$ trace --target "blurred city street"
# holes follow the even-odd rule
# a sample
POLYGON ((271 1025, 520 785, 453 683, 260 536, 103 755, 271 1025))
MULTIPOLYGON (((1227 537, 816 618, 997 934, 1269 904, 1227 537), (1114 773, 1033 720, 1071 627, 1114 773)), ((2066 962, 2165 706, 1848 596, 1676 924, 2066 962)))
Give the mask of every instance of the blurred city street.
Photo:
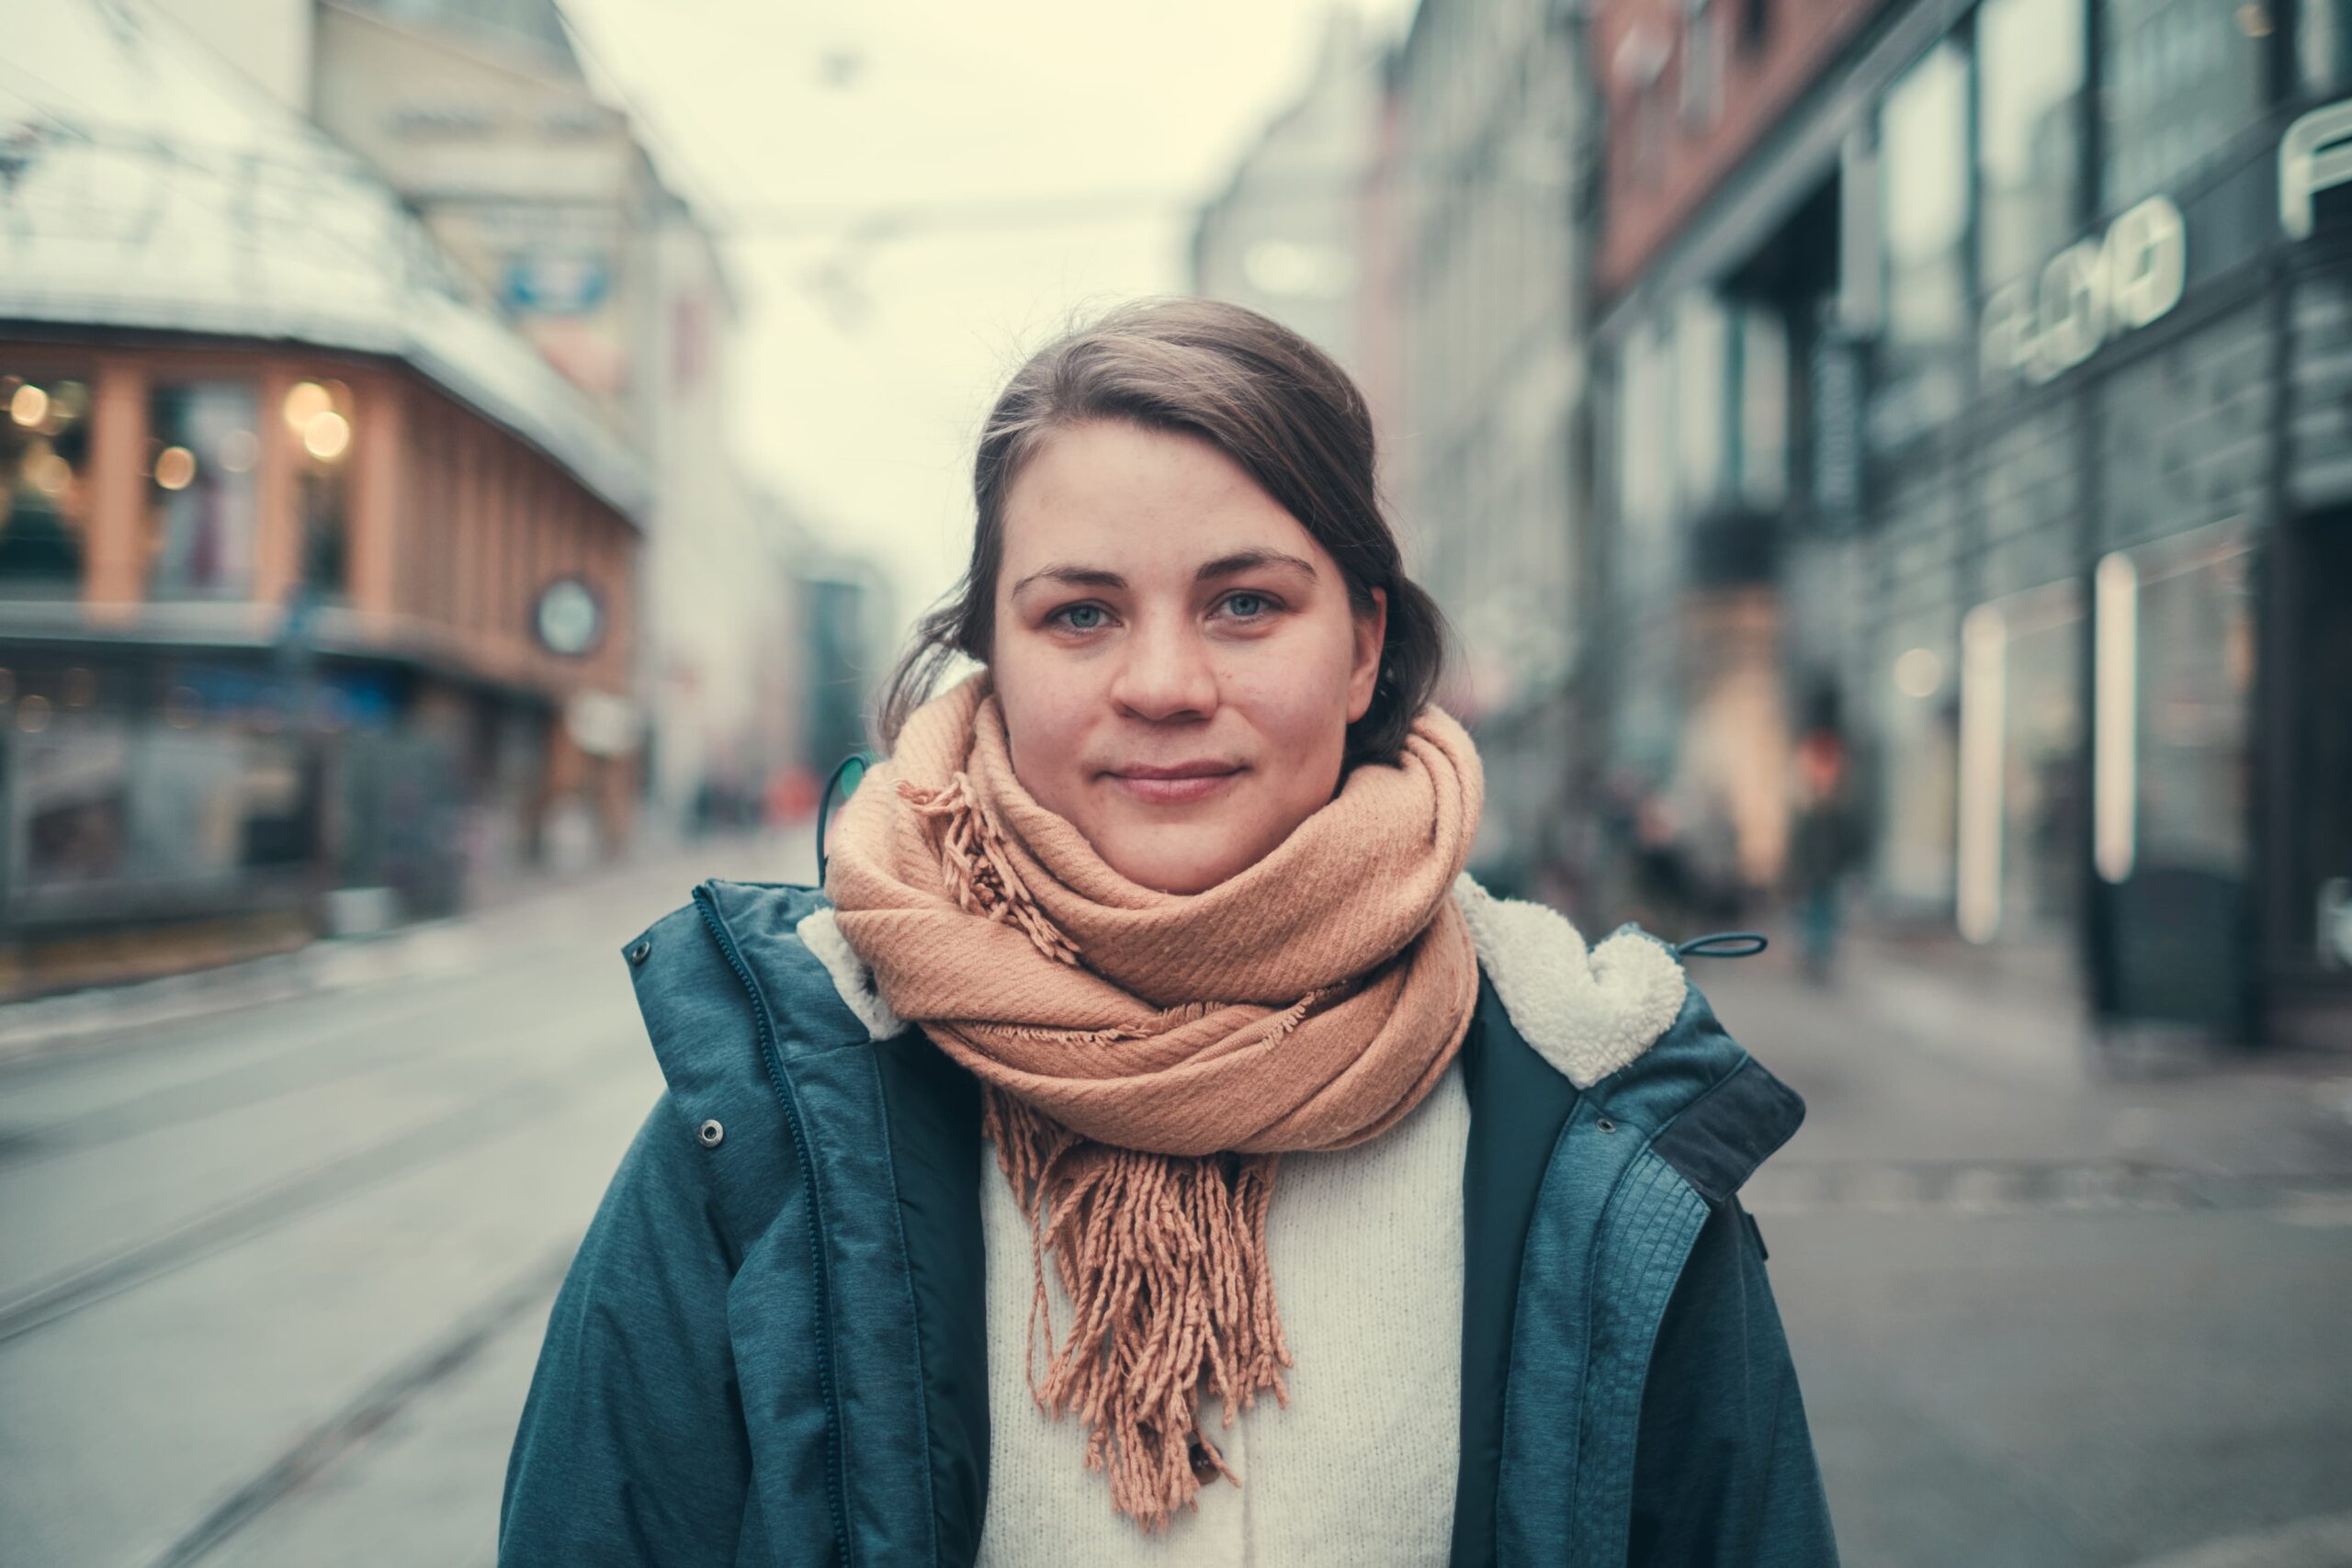
MULTIPOLYGON (((1001 568, 1017 459, 986 457, 1008 370, 1106 306, 1163 294, 1242 306, 1345 372, 1351 478, 1445 626, 1435 702, 1475 739, 1484 784, 1467 865, 1496 894, 1545 900, 1595 936, 1628 920, 1670 939, 1760 926, 1763 955, 1689 963, 1727 1029, 1809 1102, 1804 1127, 1748 1184, 1848 1563, 1868 1568, 2352 1568, 2352 0, 1195 0, 1182 15, 1047 0, 989 7, 645 6, 620 0, 0 0, 0 1568, 490 1564, 506 1456, 552 1298, 605 1183, 660 1089, 620 949, 705 878, 812 879, 813 832, 851 757, 888 751, 893 667, 1001 568)), ((1262 463, 1247 476, 1304 524, 1326 506, 1262 463)), ((955 653, 1001 664, 992 606, 955 653)))
POLYGON ((550 1298, 599 1192, 660 1086, 618 949, 707 874, 807 876, 810 866, 721 842, 527 899, 468 923, 415 975, 156 1026, 0 1055, 0 1560, 24 1567, 96 1563, 490 1563, 503 1465, 550 1298))
MULTIPOLYGON (((605 1180, 659 1086, 616 948, 707 874, 807 876, 798 837, 786 849, 715 844, 484 915, 421 975, 109 1036, 94 1032, 0 1062, 0 1504, 14 1564, 488 1564, 503 1464, 552 1292, 605 1180)), ((1834 991, 1798 979, 1777 949, 1758 960, 1691 963, 1728 1027, 1809 1100, 1807 1125, 1751 1184, 1849 1563, 1908 1567, 2342 1563, 2352 1526, 2352 1082, 2342 1064, 2158 1058, 2098 1066, 2069 1031, 2012 1001, 1970 999, 1887 952, 1856 953, 1834 991)))
POLYGON ((1883 1568, 2137 1564, 2319 1568, 2352 1559, 2352 1343, 2343 1330, 2352 1290, 2352 1082, 2340 1057, 2296 1064, 2170 1058, 2102 1063, 2070 1029, 2003 999, 1938 983, 1888 958, 1855 964, 1838 991, 1825 996, 1779 965, 1780 948, 1759 959, 1693 967, 1727 1027, 1808 1100, 1806 1124, 1744 1194, 1767 1239, 1775 1290, 1802 1379, 1846 1562, 1883 1568))

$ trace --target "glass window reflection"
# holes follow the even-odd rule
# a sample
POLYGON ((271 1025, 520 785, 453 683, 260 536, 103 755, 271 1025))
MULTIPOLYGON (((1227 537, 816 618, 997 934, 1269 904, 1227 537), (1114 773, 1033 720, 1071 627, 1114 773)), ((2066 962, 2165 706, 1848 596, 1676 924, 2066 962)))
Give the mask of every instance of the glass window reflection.
POLYGON ((147 522, 149 593, 157 598, 242 595, 251 589, 260 446, 256 392, 251 385, 236 382, 160 383, 151 393, 147 522))
POLYGON ((1980 254, 1984 282, 1996 286, 2030 273, 2072 240, 2078 227, 2080 138, 2077 117, 2086 68, 2085 0, 1986 0, 1978 15, 1980 175, 1982 199, 1980 254))
POLYGON ((79 592, 87 511, 92 385, 85 375, 0 371, 0 592, 62 596, 79 592))
POLYGON ((2106 0, 2105 83, 2109 121, 2101 190, 2105 210, 2114 213, 2152 194, 2174 190, 2264 112, 2264 57, 2273 28, 2270 4, 2230 5, 2215 0, 2106 0))

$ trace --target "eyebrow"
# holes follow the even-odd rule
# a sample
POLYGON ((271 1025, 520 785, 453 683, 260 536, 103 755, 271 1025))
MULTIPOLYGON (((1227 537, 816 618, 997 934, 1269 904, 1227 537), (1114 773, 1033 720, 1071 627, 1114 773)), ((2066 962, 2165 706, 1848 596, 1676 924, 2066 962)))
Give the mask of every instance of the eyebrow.
MULTIPOLYGON (((1227 554, 1203 564, 1194 572, 1194 582, 1206 582, 1256 570, 1271 568, 1294 570, 1312 581, 1319 576, 1312 563, 1284 552, 1265 548, 1251 548, 1227 554)), ((1026 575, 1015 583, 1010 593, 1015 598, 1035 584, 1048 581, 1065 586, 1116 591, 1128 587, 1125 578, 1104 569, 1059 562, 1026 575)))

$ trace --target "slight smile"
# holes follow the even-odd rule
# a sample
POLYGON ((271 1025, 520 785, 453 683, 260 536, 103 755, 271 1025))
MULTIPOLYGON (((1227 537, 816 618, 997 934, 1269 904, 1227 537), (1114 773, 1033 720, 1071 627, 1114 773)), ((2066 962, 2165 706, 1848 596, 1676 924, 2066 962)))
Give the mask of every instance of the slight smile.
POLYGON ((1196 761, 1165 768, 1136 766, 1105 773, 1104 777, 1136 799, 1152 804, 1180 804, 1202 799, 1227 786, 1246 770, 1237 765, 1210 761, 1196 761))

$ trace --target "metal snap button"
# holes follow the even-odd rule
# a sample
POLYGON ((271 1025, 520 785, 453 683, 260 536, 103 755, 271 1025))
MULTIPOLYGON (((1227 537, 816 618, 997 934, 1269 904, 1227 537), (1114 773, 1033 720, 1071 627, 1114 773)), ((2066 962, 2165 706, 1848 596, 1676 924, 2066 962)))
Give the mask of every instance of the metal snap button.
POLYGON ((717 1119, 708 1119, 702 1123, 697 1132, 698 1141, 707 1148, 714 1148, 719 1145, 724 1136, 723 1125, 717 1119))
POLYGON ((634 965, 641 965, 650 954, 650 940, 639 940, 629 951, 628 956, 630 963, 634 965))
POLYGON ((1617 1129, 1617 1125, 1612 1119, 1605 1116, 1597 1119, 1596 1125, 1599 1131, 1604 1134, 1613 1134, 1617 1129))

